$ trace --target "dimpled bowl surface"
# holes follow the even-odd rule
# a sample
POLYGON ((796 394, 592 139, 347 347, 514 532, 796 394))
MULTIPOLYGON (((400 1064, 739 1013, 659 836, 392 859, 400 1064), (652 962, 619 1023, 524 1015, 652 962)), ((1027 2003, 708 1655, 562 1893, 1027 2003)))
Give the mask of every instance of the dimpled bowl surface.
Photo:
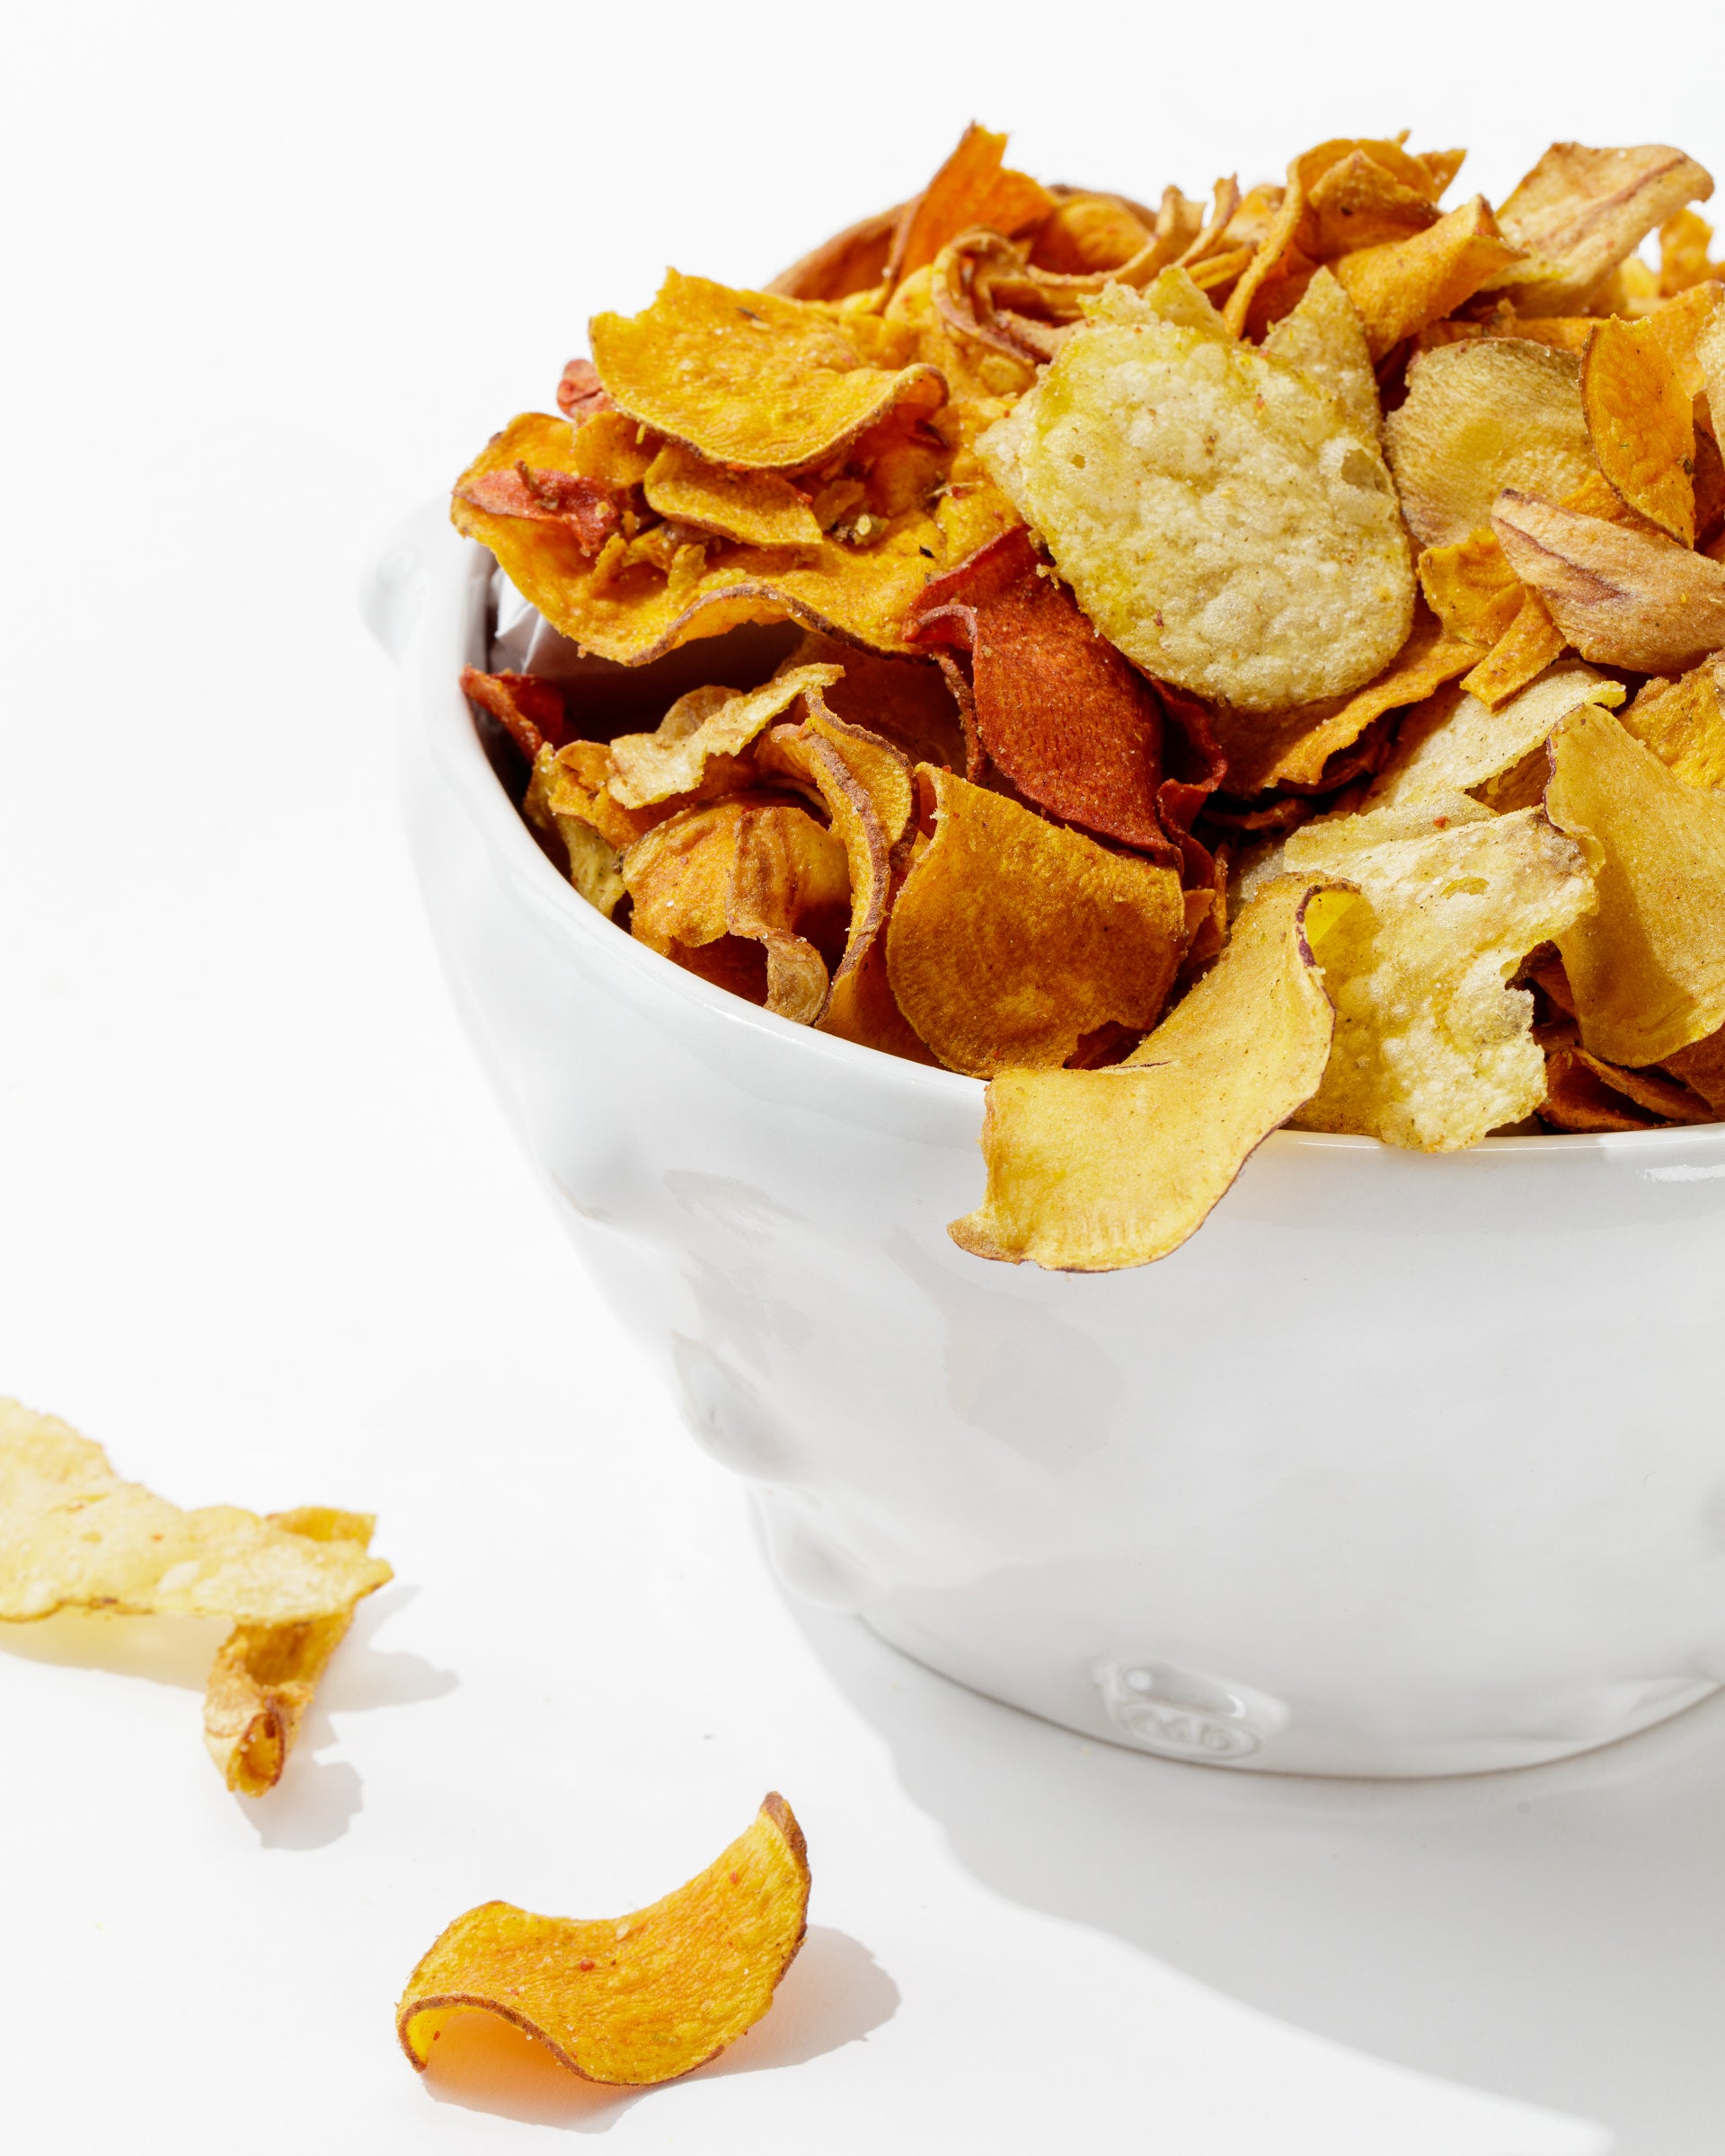
POLYGON ((1358 1139, 1282 1133, 1267 1141, 1195 1238, 1154 1267, 1090 1277, 985 1263, 956 1250, 944 1226, 979 1200, 981 1083, 881 1056, 767 1016, 644 950, 584 905, 538 848, 491 772, 456 675, 486 652, 490 560, 421 517, 373 570, 366 610, 402 665, 402 776, 409 840, 451 988, 497 1094, 603 1294, 662 1369, 699 1444, 754 1486, 775 1565, 796 1595, 860 1613, 885 1638, 964 1683, 1092 1736, 1237 1768, 1401 1777, 1543 1762, 1618 1738, 1691 1704, 1725 1678, 1725 1440, 1720 1404, 1725 1244, 1725 1127, 1495 1141, 1459 1156, 1421 1157, 1358 1139))

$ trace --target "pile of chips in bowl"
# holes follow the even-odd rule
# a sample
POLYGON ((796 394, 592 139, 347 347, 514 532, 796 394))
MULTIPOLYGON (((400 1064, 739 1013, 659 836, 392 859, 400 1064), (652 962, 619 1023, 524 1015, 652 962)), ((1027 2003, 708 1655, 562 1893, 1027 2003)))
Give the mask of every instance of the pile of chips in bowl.
POLYGON ((1445 1152, 1502 1132, 1630 1132, 1725 1118, 1725 290, 1700 216, 1712 178, 1678 149, 1553 145, 1495 211, 1482 196, 1444 209, 1464 155, 1369 138, 1330 141, 1295 158, 1281 186, 1218 181, 1208 203, 1046 186, 1004 163, 1004 137, 972 126, 920 196, 838 234, 759 291, 672 271, 641 314, 597 316, 548 412, 517 417, 460 477, 452 513, 585 667, 463 676, 516 770, 523 814, 581 897, 657 953, 799 1025, 986 1079, 985 1202, 950 1232, 978 1256, 1095 1271, 1160 1259, 1196 1230, 1257 1144, 1281 1124, 1445 1152))

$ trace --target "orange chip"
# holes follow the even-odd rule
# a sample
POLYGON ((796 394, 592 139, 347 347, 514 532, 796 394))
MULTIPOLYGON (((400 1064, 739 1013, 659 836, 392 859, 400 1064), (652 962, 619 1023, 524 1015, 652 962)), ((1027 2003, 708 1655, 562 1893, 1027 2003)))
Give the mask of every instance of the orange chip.
POLYGON ((462 692, 502 725, 521 752, 531 760, 545 747, 561 747, 569 737, 564 693, 559 683, 512 672, 487 675, 470 666, 464 667, 459 680, 462 692))
POLYGON ((1520 599, 1517 613, 1484 658, 1463 677, 1462 688, 1493 711, 1522 690, 1562 655, 1568 642, 1539 594, 1518 585, 1520 599))
POLYGON ((827 708, 836 716, 893 744, 914 763, 924 761, 952 768, 964 761, 964 743, 951 696, 937 666, 928 657, 898 658, 859 650, 813 632, 804 638, 784 663, 790 667, 831 662, 843 667, 843 677, 822 693, 827 708))
POLYGON ((1031 266, 1060 274, 1080 275, 1117 270, 1133 260, 1153 239, 1151 229, 1124 202, 1109 196, 1077 194, 1060 200, 1038 229, 1030 257, 1031 266))
POLYGON ((1403 339, 1449 314, 1518 255, 1501 233, 1482 195, 1412 236, 1348 254, 1333 264, 1335 276, 1360 313, 1372 358, 1379 360, 1403 339))
POLYGON ((922 766, 933 794, 935 827, 893 906, 887 939, 888 974, 896 1002, 913 1028, 947 1066, 985 1077, 1009 1066, 1057 1066, 1074 1053, 1082 1038, 1110 1022, 1140 1031, 1154 1023, 1183 954, 1186 915, 1177 872, 1113 853, 953 773, 922 766))
POLYGON ((1498 642, 1519 613, 1524 591, 1493 532, 1482 526, 1452 545, 1428 548, 1420 555, 1416 567, 1422 592, 1449 636, 1489 649, 1498 642))
POLYGON ((1362 148, 1355 148, 1322 175, 1310 190, 1308 220, 1311 250, 1321 261, 1332 262, 1340 256, 1410 238, 1439 221, 1428 178, 1414 183, 1387 168, 1362 148))
POLYGON ((1664 1067, 1708 1102, 1717 1117, 1725 1118, 1725 1028, 1665 1058, 1664 1067))
POLYGON ((1709 258, 1713 227, 1687 208, 1667 219, 1659 229, 1660 256, 1659 289, 1662 296, 1670 297, 1720 274, 1725 266, 1713 264, 1709 258))
POLYGON ((1725 790, 1725 655, 1716 655, 1676 680, 1656 677, 1647 682, 1620 720, 1627 731, 1656 754, 1685 784, 1703 789, 1725 790))
POLYGON ((1581 393, 1590 438, 1603 474, 1624 502, 1685 547, 1694 544, 1695 502, 1693 479, 1695 443, 1691 395, 1684 392, 1650 321, 1632 323, 1613 317, 1601 323, 1589 339, 1581 367, 1581 393))
POLYGON ((451 2016, 468 2009, 496 2015, 544 2045, 562 2065, 585 2081, 620 2086, 650 2086, 686 2073, 716 2055, 762 2018, 804 1937, 810 1875, 804 1836, 785 1799, 772 1792, 749 1829, 703 1872, 661 1900, 617 1921, 538 1917, 504 1902, 491 1902, 467 1912, 443 1931, 413 1971, 397 2008, 398 2037, 411 2064, 424 2071, 451 2016))
POLYGON ((1025 798, 1052 815, 1171 862, 1176 857, 1158 815, 1163 729, 1162 708, 1145 680, 1079 610, 1068 587, 1043 562, 1028 531, 1021 526, 929 585, 911 618, 916 641, 944 645, 971 654, 975 722, 984 749, 1025 798))
POLYGON ((854 293, 871 291, 882 282, 893 240, 907 205, 899 204, 860 220, 831 236, 773 278, 765 290, 790 299, 834 302, 854 293))
POLYGON ((693 792, 702 785, 712 758, 731 762, 802 695, 815 695, 840 677, 836 665, 783 668, 764 686, 748 692, 712 685, 696 688, 676 700, 652 733, 620 734, 608 744, 612 767, 607 791, 624 808, 636 809, 693 792))
POLYGON ((806 497, 776 472, 731 471, 709 462, 675 443, 665 444, 642 478, 645 499, 660 516, 700 527, 742 544, 765 548, 818 546, 823 534, 806 497))
POLYGON ((1007 135, 992 134, 973 122, 924 191, 903 210, 886 275, 895 285, 930 262, 956 237, 971 228, 985 228, 1013 237, 1040 224, 1057 207, 1055 197, 1027 175, 1002 165, 1007 135))
POLYGON ((606 390, 621 411, 712 463, 758 471, 798 471, 827 460, 896 408, 931 412, 945 401, 946 384, 932 366, 888 367, 870 364, 863 348, 866 322, 821 305, 726 286, 671 270, 651 306, 633 317, 601 314, 591 324, 594 361, 606 390))
POLYGON ((1492 526, 1517 577, 1539 595, 1565 639, 1588 659, 1650 673, 1680 669, 1725 642, 1725 568, 1666 540, 1506 489, 1493 510, 1492 526))

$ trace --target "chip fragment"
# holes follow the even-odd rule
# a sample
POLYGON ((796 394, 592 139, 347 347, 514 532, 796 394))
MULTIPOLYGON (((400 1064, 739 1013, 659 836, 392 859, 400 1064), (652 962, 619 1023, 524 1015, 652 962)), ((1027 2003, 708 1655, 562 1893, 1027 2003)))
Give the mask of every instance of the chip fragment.
POLYGON ((997 482, 1044 542, 1083 609, 1108 640, 1152 676, 1245 711, 1275 711, 1362 686, 1394 658, 1411 629, 1414 578, 1394 491, 1376 441, 1318 382, 1287 363, 1233 340, 1220 323, 1171 323, 1151 305, 1118 296, 1110 312, 1073 330, 1039 384, 978 446, 997 482))
POLYGON ((1429 323, 1445 317, 1518 256, 1519 250, 1502 236, 1485 198, 1480 197, 1416 234, 1346 254, 1334 265, 1337 279, 1359 313, 1372 359, 1380 359, 1429 323))
POLYGON ((1497 817, 1463 793, 1423 795, 1401 806, 1311 823, 1290 835, 1283 856, 1290 873, 1327 873, 1358 886, 1362 897, 1327 937, 1322 953, 1326 986, 1337 1010, 1336 1040, 1322 1086, 1294 1118, 1301 1127, 1375 1135, 1387 1143, 1422 1151, 1457 1150, 1534 1113, 1545 1091, 1544 1059, 1532 1037, 1533 997, 1508 985, 1524 958, 1539 944, 1558 938, 1593 902, 1591 877, 1580 849, 1533 809, 1497 817))
POLYGON ((115 1475, 102 1449, 55 1418, 34 1414, 14 1401, 0 1401, 0 1621, 34 1621, 69 1608, 130 1615, 221 1616, 236 1624, 212 1668, 206 1704, 206 1741, 233 1789, 259 1795, 278 1779, 318 1674, 349 1626, 356 1603, 393 1577, 390 1566, 367 1554, 371 1518, 318 1507, 265 1518, 226 1506, 184 1511, 115 1475))
MULTIPOLYGON (((1623 703, 1626 694, 1622 685, 1576 661, 1556 666, 1494 711, 1464 690, 1447 699, 1434 699, 1432 708, 1411 713, 1402 725, 1393 752, 1367 800, 1368 808, 1400 806, 1425 795, 1476 791, 1542 749, 1556 724, 1570 711, 1588 702, 1614 708, 1623 703)), ((1543 791, 1544 772, 1542 756, 1538 791, 1543 791)))
POLYGON ((1591 705, 1570 713, 1553 731, 1547 810, 1553 823, 1580 843, 1597 884, 1598 907, 1556 934, 1586 1048, 1613 1064, 1633 1068, 1664 1062, 1725 1025, 1725 795, 1686 785, 1610 713, 1591 705))
POLYGON ((609 744, 613 770, 607 790, 625 808, 641 808, 700 787, 711 758, 736 758, 765 729, 805 694, 818 693, 839 678, 843 669, 836 665, 814 665, 781 672, 753 693, 703 686, 677 700, 653 733, 618 736, 609 744))
POLYGON ((503 1902, 483 1903, 450 1923, 416 1966, 396 2009, 397 2036, 411 2065, 423 2072, 450 2017, 473 2009, 500 2017, 545 2046, 560 2063, 584 2081, 619 2086, 653 2086, 689 2072, 719 2054, 763 2017, 804 1938, 810 1875, 804 1836, 787 1802, 774 1791, 766 1797, 754 1823, 708 1869, 661 1900, 619 1920, 543 1918, 503 1902))
POLYGON ((934 835, 915 860, 892 910, 887 939, 888 977, 898 1006, 914 1029, 946 1066, 984 1077, 1011 1066, 1048 1067, 1064 1064, 1085 1037, 1111 1023, 1141 1032, 1154 1022, 1184 950, 1187 917, 1176 871, 1110 852, 1080 834, 1052 825, 1003 796, 943 771, 923 766, 934 802, 934 835))
POLYGON ((948 1228, 958 1246, 979 1257, 1076 1271, 1110 1270, 1154 1261, 1180 1246, 1204 1221, 1258 1144, 1310 1097, 1323 1075, 1335 1021, 1307 931, 1344 896, 1309 875, 1273 880, 1245 906, 1217 963, 1124 1063, 1106 1070, 1004 1070, 989 1083, 982 1140, 988 1182, 984 1206, 948 1228))
POLYGON ((885 275, 893 285, 934 261, 946 245, 973 226, 989 229, 1009 238, 1039 225, 1056 208, 1055 197, 1027 175, 1003 165, 1007 135, 991 133, 973 122, 923 193, 903 209, 885 275))

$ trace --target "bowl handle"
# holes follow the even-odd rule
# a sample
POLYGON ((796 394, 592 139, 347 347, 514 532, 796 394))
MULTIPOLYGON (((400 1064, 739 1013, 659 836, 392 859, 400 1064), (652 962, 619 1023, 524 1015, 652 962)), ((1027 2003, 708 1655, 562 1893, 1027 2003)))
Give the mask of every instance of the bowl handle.
POLYGON ((450 538, 447 504, 439 499, 424 505, 401 522, 379 546, 360 577, 357 596, 359 612, 368 630, 390 658, 400 663, 422 608, 432 553, 438 545, 447 546, 450 538))

